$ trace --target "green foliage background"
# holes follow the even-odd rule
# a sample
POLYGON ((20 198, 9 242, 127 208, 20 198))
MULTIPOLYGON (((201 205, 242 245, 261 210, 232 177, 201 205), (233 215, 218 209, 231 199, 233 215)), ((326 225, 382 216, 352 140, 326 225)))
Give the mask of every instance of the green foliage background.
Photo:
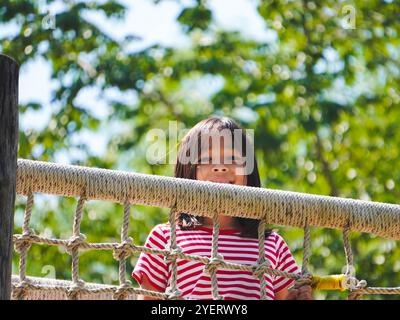
MULTIPOLYGON (((202 119, 214 114, 231 116, 243 126, 255 130, 256 151, 263 187, 394 203, 398 202, 400 177, 399 155, 400 137, 398 126, 400 115, 400 1, 357 0, 351 1, 324 0, 318 1, 256 1, 258 12, 268 29, 276 35, 276 40, 263 42, 248 38, 238 32, 223 30, 217 27, 207 1, 196 0, 189 6, 183 5, 177 20, 190 42, 190 46, 178 48, 155 45, 140 51, 129 52, 128 45, 138 41, 133 35, 117 41, 86 19, 84 13, 98 12, 114 22, 125 19, 126 8, 117 1, 65 1, 65 10, 56 15, 56 30, 44 30, 41 23, 44 16, 34 0, 2 0, 0 7, 0 26, 16 22, 20 31, 15 35, 1 38, 0 49, 2 53, 12 56, 22 65, 40 56, 51 64, 51 78, 57 85, 52 91, 51 119, 43 131, 20 131, 19 158, 52 161, 57 153, 78 149, 85 154, 84 160, 71 158, 72 163, 96 167, 118 169, 169 176, 173 174, 172 165, 149 165, 145 160, 146 134, 152 127, 167 130, 169 121, 177 120, 180 129, 189 128, 202 119), (111 116, 103 118, 75 100, 81 91, 91 87, 117 90, 121 97, 133 95, 138 99, 106 99, 111 116), (73 136, 85 129, 95 133, 111 127, 118 128, 109 138, 107 150, 102 156, 94 155, 86 144, 74 141, 73 136), (343 27, 343 8, 346 4, 356 9, 356 28, 351 30, 343 27), (216 84, 209 96, 188 94, 210 82, 216 84)), ((357 275, 375 286, 397 286, 400 282, 400 252, 395 241, 381 239, 370 235, 353 233, 351 237, 355 256, 357 275)), ((38 233, 62 238, 70 236, 76 199, 39 196, 32 217, 32 227, 38 233)), ((122 212, 121 205, 91 201, 85 208, 82 230, 93 243, 119 240, 122 212)), ((321 274, 339 273, 345 264, 340 230, 313 229, 311 272, 321 274)), ((118 283, 117 263, 110 252, 88 252, 81 255, 80 273, 83 280, 108 283, 118 283)), ((70 279, 70 257, 58 249, 35 245, 29 252, 28 275, 43 276, 42 266, 54 265, 57 278, 70 279)), ((141 245, 149 231, 155 224, 167 221, 168 210, 135 205, 131 219, 130 235, 141 245)), ((300 265, 302 249, 302 230, 278 226, 300 265)), ((20 234, 25 198, 18 197, 14 231, 20 234)), ((35 101, 20 106, 21 119, 28 112, 40 112, 44 107, 35 101)), ((318 299, 343 299, 346 295, 335 292, 317 292, 318 299)), ((364 299, 395 299, 399 297, 368 296, 364 299)), ((18 256, 14 257, 14 274, 18 269, 18 256)), ((136 256, 131 259, 129 273, 136 260, 136 256)), ((58 0, 47 0, 48 5, 58 0)))

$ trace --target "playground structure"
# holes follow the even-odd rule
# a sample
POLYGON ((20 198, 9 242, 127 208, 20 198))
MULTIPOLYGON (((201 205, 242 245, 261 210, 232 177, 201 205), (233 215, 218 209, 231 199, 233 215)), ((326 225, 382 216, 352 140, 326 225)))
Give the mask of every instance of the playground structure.
POLYGON ((366 232, 390 239, 400 240, 400 205, 373 202, 284 191, 223 184, 101 169, 17 159, 18 131, 18 67, 10 58, 0 55, 0 72, 5 79, 0 85, 0 163, 1 167, 0 212, 0 249, 2 253, 0 263, 0 299, 104 299, 135 299, 137 294, 141 294, 166 299, 180 299, 180 292, 176 282, 177 270, 177 259, 202 261, 211 277, 213 298, 217 300, 224 298, 218 294, 217 269, 225 269, 251 271, 261 284, 261 298, 266 299, 264 273, 296 279, 296 286, 311 284, 317 289, 349 290, 349 299, 359 299, 365 294, 400 294, 400 287, 385 288, 369 287, 365 280, 360 280, 351 272, 354 260, 349 239, 349 232, 366 232), (219 233, 218 214, 259 219, 259 260, 255 266, 240 265, 226 261, 218 254, 218 237, 219 233), (53 239, 37 235, 29 226, 36 193, 78 198, 71 237, 67 239, 53 239), (301 274, 283 272, 270 267, 265 257, 264 234, 266 223, 304 228, 304 248, 301 274), (131 205, 140 204, 170 208, 171 239, 169 249, 157 250, 134 244, 128 233, 131 205), (310 256, 310 230, 313 226, 343 230, 343 242, 346 259, 346 273, 340 275, 320 276, 310 274, 308 267, 310 256), (89 243, 80 231, 84 205, 89 200, 111 201, 123 205, 124 212, 120 243, 89 243), (136 251, 162 255, 171 263, 171 290, 163 293, 134 288, 126 277, 126 259, 136 251), (187 212, 212 218, 214 222, 211 257, 184 254, 176 244, 175 216, 177 212, 187 212), (72 281, 27 277, 26 272, 27 253, 32 244, 62 246, 72 258, 72 281), (89 284, 79 279, 79 253, 86 250, 111 250, 119 265, 119 285, 89 284), (13 235, 13 225, 15 194, 27 196, 22 234, 13 235), (20 255, 19 275, 11 276, 12 244, 20 255))

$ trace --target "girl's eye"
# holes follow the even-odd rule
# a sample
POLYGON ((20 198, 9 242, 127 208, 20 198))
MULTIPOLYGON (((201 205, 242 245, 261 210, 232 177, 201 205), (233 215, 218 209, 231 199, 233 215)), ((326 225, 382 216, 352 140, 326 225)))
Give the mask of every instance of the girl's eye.
POLYGON ((236 162, 236 158, 234 156, 231 156, 226 158, 224 160, 225 165, 226 164, 234 164, 236 162))
MULTIPOLYGON (((243 165, 244 161, 245 161, 244 158, 238 157, 233 155, 225 158, 224 157, 223 163, 227 164, 242 165, 243 165)), ((204 157, 200 159, 198 164, 213 164, 213 158, 211 157, 204 157)), ((220 163, 220 162, 216 160, 216 164, 220 163)))

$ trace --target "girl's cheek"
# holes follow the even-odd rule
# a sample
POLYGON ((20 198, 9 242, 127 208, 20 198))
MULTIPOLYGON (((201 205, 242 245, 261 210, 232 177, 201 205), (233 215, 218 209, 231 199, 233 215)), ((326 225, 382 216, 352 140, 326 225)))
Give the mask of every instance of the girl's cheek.
POLYGON ((243 175, 242 174, 241 178, 243 182, 243 185, 247 185, 247 181, 248 177, 244 172, 243 175))
POLYGON ((246 185, 247 183, 246 176, 241 174, 234 173, 235 177, 235 184, 240 185, 246 185))
POLYGON ((246 177, 244 176, 237 176, 237 180, 236 178, 237 184, 242 185, 246 185, 246 177))
POLYGON ((201 171, 197 171, 196 176, 196 180, 200 180, 205 181, 211 178, 211 175, 201 171))
POLYGON ((196 180, 203 180, 203 176, 201 172, 200 173, 198 169, 196 172, 196 180))
POLYGON ((244 171, 240 169, 234 169, 238 171, 236 171, 232 172, 233 176, 235 176, 235 180, 236 184, 241 185, 246 185, 246 180, 247 182, 246 175, 245 176, 244 171))

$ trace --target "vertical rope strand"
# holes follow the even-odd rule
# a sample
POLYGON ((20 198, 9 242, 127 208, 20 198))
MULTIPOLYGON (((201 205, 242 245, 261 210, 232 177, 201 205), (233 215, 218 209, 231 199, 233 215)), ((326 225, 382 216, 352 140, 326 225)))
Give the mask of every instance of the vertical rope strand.
MULTIPOLYGON (((29 250, 31 246, 31 242, 28 240, 27 240, 16 243, 16 251, 20 254, 19 265, 19 288, 13 291, 13 297, 18 300, 23 300, 26 294, 25 287, 27 279, 26 278, 26 269, 27 255, 29 250)), ((22 238, 31 236, 30 222, 32 214, 32 211, 34 203, 34 196, 32 192, 29 192, 27 199, 22 229, 22 238)))
MULTIPOLYGON (((176 249, 176 242, 177 244, 176 237, 176 220, 175 222, 176 216, 175 218, 176 212, 175 207, 171 209, 169 217, 170 226, 171 230, 170 243, 170 250, 172 250, 176 249)), ((177 287, 177 268, 176 259, 171 260, 171 266, 172 270, 171 275, 171 290, 172 292, 176 291, 177 287)))
POLYGON ((166 257, 171 264, 171 283, 170 281, 171 287, 168 293, 169 299, 178 299, 181 293, 177 287, 177 254, 181 251, 179 247, 177 247, 176 230, 176 219, 177 219, 176 215, 177 209, 176 210, 176 203, 170 210, 169 218, 170 228, 171 229, 169 249, 170 251, 169 257, 166 257))
POLYGON ((214 300, 222 300, 223 298, 221 295, 220 297, 218 293, 217 270, 217 266, 220 260, 219 261, 218 250, 218 242, 220 226, 219 221, 218 214, 216 211, 213 217, 213 225, 212 242, 211 255, 211 259, 210 263, 211 267, 209 271, 211 277, 212 289, 212 295, 214 300))
MULTIPOLYGON (((263 219, 259 221, 258 232, 259 246, 258 244, 259 252, 259 262, 258 260, 259 266, 260 266, 264 264, 266 260, 265 259, 265 219, 263 219)), ((263 272, 259 275, 260 285, 260 292, 261 300, 267 300, 266 289, 266 280, 263 272)))
POLYGON ((346 260, 346 275, 355 275, 354 270, 353 259, 353 255, 351 245, 349 239, 350 230, 350 226, 348 223, 345 228, 343 230, 343 239, 344 249, 346 260))
MULTIPOLYGON (((121 241, 123 244, 129 242, 128 233, 129 228, 130 210, 130 206, 129 202, 124 204, 124 209, 123 224, 121 230, 121 241)), ((125 284, 126 280, 126 258, 124 257, 120 260, 119 267, 119 277, 120 285, 121 285, 125 284)))
MULTIPOLYGON (((80 197, 78 201, 78 203, 74 219, 73 230, 73 235, 74 239, 78 239, 80 236, 80 228, 82 216, 83 206, 85 201, 85 197, 80 197)), ((72 278, 73 282, 78 282, 79 278, 79 248, 78 246, 74 246, 72 250, 72 278)))
POLYGON ((69 291, 68 298, 72 299, 77 300, 79 292, 78 288, 82 287, 83 283, 79 279, 79 246, 81 242, 85 240, 84 235, 80 233, 80 229, 83 212, 83 207, 86 200, 86 197, 82 195, 79 199, 78 202, 74 217, 73 230, 73 235, 70 240, 67 246, 67 251, 71 254, 72 258, 72 278, 73 284, 69 291))
POLYGON ((349 291, 348 300, 360 300, 363 296, 362 292, 360 292, 354 289, 355 287, 359 287, 359 283, 362 287, 365 283, 365 281, 358 282, 356 278, 355 272, 353 255, 351 245, 349 238, 350 232, 350 223, 346 223, 348 224, 343 228, 343 240, 344 250, 346 261, 346 270, 345 274, 347 278, 346 281, 347 285, 350 286, 349 291))
POLYGON ((27 203, 26 208, 23 225, 23 233, 26 234, 30 233, 30 229, 29 228, 32 212, 34 202, 34 198, 33 193, 29 193, 28 197, 27 198, 27 203))
POLYGON ((133 243, 133 239, 128 236, 129 229, 130 215, 130 206, 129 202, 125 202, 123 210, 123 221, 121 229, 121 243, 115 252, 114 256, 119 262, 119 286, 113 297, 116 300, 121 300, 125 299, 128 294, 127 293, 126 289, 131 286, 131 282, 127 280, 126 275, 126 262, 127 258, 130 254, 127 247, 133 243))
MULTIPOLYGON (((26 208, 24 217, 23 228, 23 234, 24 236, 28 236, 32 233, 29 227, 31 218, 34 201, 34 198, 33 193, 29 193, 27 200, 26 208)), ((20 259, 19 273, 20 279, 21 282, 26 280, 26 265, 27 255, 28 251, 31 246, 30 242, 27 241, 23 247, 21 252, 20 259)))
POLYGON ((303 276, 305 277, 309 275, 310 274, 309 271, 308 267, 311 253, 310 252, 310 228, 307 222, 304 228, 304 241, 303 246, 304 250, 303 252, 302 269, 301 271, 303 276))
POLYGON ((296 279, 295 288, 298 288, 304 285, 311 285, 312 280, 312 276, 309 271, 308 267, 310 259, 311 252, 310 233, 310 228, 308 224, 308 222, 306 222, 304 228, 303 254, 301 273, 301 277, 297 280, 296 279))

